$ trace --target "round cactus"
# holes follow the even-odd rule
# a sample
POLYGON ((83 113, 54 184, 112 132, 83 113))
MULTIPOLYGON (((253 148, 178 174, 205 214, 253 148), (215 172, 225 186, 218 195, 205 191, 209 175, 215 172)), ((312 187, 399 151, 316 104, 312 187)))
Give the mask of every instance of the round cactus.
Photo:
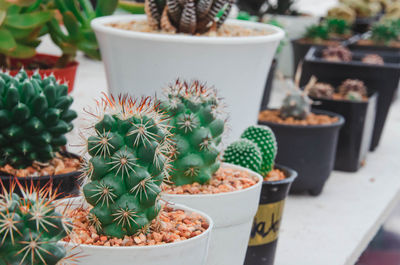
POLYGON ((134 235, 140 232, 146 232, 152 220, 157 217, 160 207, 158 200, 158 196, 161 191, 160 187, 168 174, 169 156, 171 151, 170 136, 164 113, 160 111, 158 105, 148 98, 138 101, 121 96, 118 101, 112 97, 103 99, 102 103, 101 112, 87 139, 87 151, 91 157, 87 164, 85 175, 87 178, 83 190, 86 201, 94 207, 90 210, 89 220, 99 233, 114 237, 122 238, 126 235, 134 235))
POLYGON ((325 83, 315 83, 310 89, 308 93, 310 97, 320 98, 331 99, 333 96, 335 90, 334 87, 329 84, 325 83))
POLYGON ((247 139, 240 139, 230 144, 225 150, 223 158, 225 162, 245 167, 252 170, 259 173, 261 168, 263 159, 262 158, 262 154, 259 148, 256 144, 251 141, 247 139))
POLYGON ((367 89, 363 81, 356 79, 345 79, 339 87, 339 92, 343 97, 348 98, 348 94, 351 93, 350 98, 362 98, 367 96, 367 89), (355 94, 359 94, 359 96, 355 96, 355 94))
POLYGON ((47 185, 40 189, 32 188, 27 189, 21 186, 22 198, 13 192, 16 186, 14 182, 8 192, 3 185, 2 195, 0 195, 0 264, 51 265, 55 265, 62 260, 66 261, 67 257, 66 250, 61 246, 56 243, 67 235, 68 220, 64 218, 61 213, 56 212, 56 207, 55 200, 59 196, 51 191, 51 187, 47 185))
POLYGON ((285 119, 289 117, 291 117, 297 119, 304 119, 308 116, 311 111, 311 106, 312 102, 310 98, 308 97, 306 93, 303 92, 298 89, 293 89, 293 91, 289 92, 285 98, 284 99, 282 105, 280 109, 280 116, 285 119))
POLYGON ((0 73, 0 166, 7 164, 17 168, 23 168, 31 165, 33 161, 47 162, 54 157, 54 153, 67 143, 65 134, 73 129, 72 122, 77 116, 76 112, 69 109, 73 101, 72 97, 68 96, 68 87, 63 84, 59 84, 53 75, 43 78, 37 73, 30 78, 24 70, 21 70, 14 78, 6 73, 0 73))
POLYGON ((277 154, 277 144, 275 136, 272 130, 267 126, 258 125, 254 125, 249 127, 242 133, 241 138, 247 139, 255 143, 259 148, 261 152, 262 156, 262 163, 260 171, 260 175, 267 176, 270 171, 274 168, 274 164, 275 158, 277 154))
POLYGON ((174 161, 172 165, 171 180, 176 186, 197 182, 201 184, 206 183, 218 169, 220 165, 218 158, 220 151, 219 147, 221 140, 221 136, 225 127, 225 121, 219 117, 220 103, 216 95, 215 90, 208 88, 196 81, 189 83, 178 81, 173 85, 169 86, 166 92, 168 99, 162 102, 161 107, 166 109, 171 117, 170 125, 173 127, 171 131, 175 142, 176 140, 174 161))
POLYGON ((328 61, 341 62, 348 62, 352 60, 352 52, 347 48, 343 46, 339 45, 334 45, 336 46, 329 46, 323 50, 323 58, 328 61))

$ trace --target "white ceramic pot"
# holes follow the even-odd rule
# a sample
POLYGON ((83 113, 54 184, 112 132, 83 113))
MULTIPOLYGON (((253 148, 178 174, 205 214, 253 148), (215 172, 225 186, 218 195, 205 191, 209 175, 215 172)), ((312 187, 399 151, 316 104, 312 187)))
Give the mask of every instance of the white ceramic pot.
POLYGON ((260 175, 248 169, 230 164, 224 163, 221 167, 227 167, 246 171, 259 180, 257 184, 247 189, 233 192, 216 194, 184 195, 178 195, 162 193, 161 197, 167 201, 187 205, 192 208, 200 210, 210 215, 214 222, 214 229, 212 233, 207 264, 208 265, 243 265, 250 235, 253 220, 258 208, 263 178, 260 175))
POLYGON ((205 265, 207 257, 211 232, 214 224, 211 218, 206 214, 181 205, 176 204, 171 206, 172 208, 185 210, 187 213, 195 212, 206 218, 210 226, 207 230, 198 236, 190 239, 178 242, 152 246, 139 246, 117 247, 97 246, 81 244, 77 246, 71 243, 60 242, 59 244, 63 244, 66 248, 70 250, 71 254, 78 253, 80 257, 77 263, 84 265, 109 265, 113 264, 124 265, 196 265, 205 265))
POLYGON ((110 23, 130 21, 134 20, 141 21, 148 19, 143 15, 128 15, 124 16, 112 16, 93 19, 92 25, 99 43, 102 57, 104 62, 110 93, 128 93, 136 96, 161 94, 162 88, 177 78, 181 78, 189 80, 198 79, 214 86, 219 90, 219 96, 225 98, 230 119, 230 126, 232 130, 229 136, 229 142, 238 138, 245 128, 257 122, 258 114, 268 71, 279 41, 283 38, 284 32, 279 28, 264 24, 234 20, 228 20, 226 24, 233 24, 251 28, 268 30, 271 34, 262 36, 242 37, 216 37, 194 36, 179 34, 160 34, 129 31, 106 26, 110 23))

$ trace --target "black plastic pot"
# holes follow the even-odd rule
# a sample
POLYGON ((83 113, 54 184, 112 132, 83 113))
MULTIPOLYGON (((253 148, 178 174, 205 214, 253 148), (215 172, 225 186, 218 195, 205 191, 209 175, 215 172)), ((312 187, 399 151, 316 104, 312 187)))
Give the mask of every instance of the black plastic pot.
POLYGON ((353 50, 374 52, 400 52, 400 48, 382 45, 360 45, 356 43, 356 44, 349 45, 349 48, 353 50))
MULTIPOLYGON (((69 173, 56 175, 50 175, 34 177, 20 177, 16 178, 15 176, 7 175, 0 175, 0 179, 7 190, 9 189, 11 183, 16 179, 24 187, 30 188, 33 184, 34 187, 40 188, 51 182, 53 190, 58 190, 56 191, 60 194, 59 198, 74 196, 78 195, 80 186, 79 179, 82 173, 81 171, 74 171, 69 173)), ((77 155, 69 153, 62 153, 69 157, 80 158, 77 155)), ((21 192, 17 184, 15 191, 17 194, 21 195, 21 192)))
POLYGON ((344 118, 340 115, 330 112, 319 110, 313 110, 313 113, 328 115, 332 117, 338 117, 339 121, 333 124, 319 125, 293 125, 281 124, 258 120, 258 123, 269 126, 275 134, 279 150, 276 158, 276 162, 290 167, 298 172, 298 176, 292 185, 290 193, 299 193, 308 192, 314 196, 319 195, 322 191, 325 183, 333 169, 339 133, 340 128, 344 125, 344 118))
POLYGON ((261 110, 267 108, 269 103, 270 97, 271 92, 274 78, 276 70, 277 64, 277 60, 274 58, 271 64, 271 66, 268 74, 263 96, 262 101, 260 108, 261 110))
POLYGON ((315 103, 314 108, 324 110, 331 111, 340 114, 345 118, 345 122, 340 131, 337 148, 334 169, 343 171, 354 172, 358 170, 365 160, 371 143, 376 112, 378 96, 377 92, 371 92, 367 101, 358 102, 346 100, 338 100, 314 98, 313 99, 315 103))
POLYGON ((274 262, 275 255, 278 239, 279 230, 282 218, 285 200, 288 194, 291 185, 297 176, 297 172, 287 167, 275 165, 275 168, 283 171, 286 177, 284 180, 278 181, 263 181, 258 211, 254 219, 249 242, 249 246, 246 254, 245 265, 272 265, 274 262))
POLYGON ((334 86, 339 86, 341 82, 348 78, 362 80, 365 84, 367 88, 373 91, 377 91, 379 94, 377 106, 377 112, 374 127, 373 138, 371 142, 370 150, 375 150, 379 143, 387 116, 396 91, 398 87, 400 78, 400 52, 390 52, 374 51, 373 53, 377 54, 383 57, 385 65, 374 65, 362 63, 361 58, 365 55, 371 53, 366 51, 352 50, 353 56, 353 61, 349 62, 330 62, 321 58, 322 48, 318 47, 312 47, 307 54, 304 62, 301 83, 303 87, 313 75, 317 77, 318 81, 332 84, 334 86))

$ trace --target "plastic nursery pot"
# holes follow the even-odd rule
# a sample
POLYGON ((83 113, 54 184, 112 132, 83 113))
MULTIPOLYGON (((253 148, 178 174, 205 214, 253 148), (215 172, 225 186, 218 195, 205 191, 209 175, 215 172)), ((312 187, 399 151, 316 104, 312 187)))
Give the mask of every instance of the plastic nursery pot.
POLYGON ((365 161, 372 139, 374 121, 375 120, 378 95, 375 91, 369 94, 368 101, 361 101, 361 102, 346 100, 336 100, 330 99, 312 98, 315 103, 314 108, 324 110, 331 111, 342 115, 345 119, 344 125, 340 130, 334 169, 343 171, 354 172, 358 170, 365 161))
POLYGON ((292 193, 299 193, 308 192, 315 197, 322 192, 324 185, 334 167, 335 156, 340 128, 344 125, 344 118, 340 115, 330 112, 318 110, 313 110, 313 113, 326 115, 339 118, 338 122, 330 124, 318 125, 295 125, 281 124, 259 120, 259 124, 267 125, 272 129, 276 137, 279 150, 276 158, 276 162, 292 168, 298 172, 298 176, 292 185, 290 191, 292 193))
POLYGON ((119 29, 109 26, 110 23, 147 20, 146 15, 125 15, 97 18, 92 21, 92 27, 96 34, 105 66, 106 74, 110 92, 114 94, 128 93, 138 95, 136 96, 161 94, 164 86, 178 78, 189 80, 198 79, 217 89, 226 102, 227 111, 230 115, 231 134, 228 142, 238 138, 243 130, 256 122, 266 80, 266 76, 268 72, 277 47, 284 34, 283 30, 266 24, 235 20, 229 20, 224 24, 242 26, 248 28, 267 31, 271 34, 259 36, 233 37, 221 37, 195 36, 183 34, 167 34, 140 32, 119 29))
POLYGON ((369 52, 356 50, 352 50, 353 56, 353 61, 349 62, 333 62, 327 61, 321 58, 322 48, 318 47, 312 47, 308 53, 304 62, 301 83, 302 87, 306 84, 312 75, 316 76, 319 82, 324 82, 332 84, 334 86, 339 86, 341 82, 348 78, 355 79, 359 79, 363 81, 368 89, 379 92, 377 106, 377 110, 370 150, 375 150, 379 143, 390 107, 399 84, 400 76, 400 52, 385 52, 379 51, 369 52), (370 53, 374 53, 380 55, 385 61, 385 65, 375 65, 362 63, 361 58, 370 53))
MULTIPOLYGON (((209 228, 201 234, 192 238, 178 242, 169 243, 161 245, 145 246, 107 247, 109 246, 98 246, 83 244, 76 245, 71 243, 58 242, 66 247, 71 250, 71 255, 76 253, 80 256, 78 264, 92 264, 101 265, 120 264, 161 265, 180 265, 178 264, 202 265, 206 264, 207 255, 209 246, 210 236, 214 224, 212 219, 207 214, 182 205, 168 205, 174 209, 181 209, 188 213, 197 213, 204 217, 209 222, 209 228)), ((79 207, 82 202, 77 197, 71 207, 79 207)), ((70 201, 67 199, 64 206, 70 201)))
POLYGON ((277 60, 275 59, 273 59, 271 66, 268 73, 267 80, 265 85, 264 92, 261 104, 260 109, 263 109, 267 108, 268 104, 269 104, 270 96, 272 88, 277 65, 277 60))
POLYGON ((283 171, 286 177, 284 180, 276 181, 263 181, 258 210, 253 222, 248 249, 246 254, 245 265, 273 265, 278 239, 278 235, 282 218, 285 200, 288 194, 291 185, 297 176, 297 172, 287 167, 275 165, 275 169, 283 171))
MULTIPOLYGON (((257 211, 260 195, 262 183, 262 177, 258 174, 245 168, 231 164, 223 163, 221 167, 231 168, 248 172, 250 176, 257 177, 258 183, 246 189, 232 192, 213 194, 183 195, 162 193, 161 198, 168 201, 186 205, 195 209, 198 209, 210 215, 215 224, 211 238, 207 265, 220 265, 224 264, 235 265, 243 265, 250 234, 253 219, 257 211)), ((189 264, 187 263, 178 263, 181 264, 189 264)))
MULTIPOLYGON (((80 183, 79 179, 82 173, 81 171, 74 171, 69 173, 54 175, 50 175, 31 177, 17 177, 9 175, 4 175, 4 173, 0 171, 0 179, 7 190, 9 190, 9 186, 14 180, 18 180, 22 185, 24 187, 31 187, 32 185, 35 187, 42 187, 47 184, 51 181, 53 190, 57 189, 58 193, 60 194, 59 198, 74 196, 77 196, 79 193, 79 189, 80 183)), ((80 158, 79 156, 71 153, 66 152, 61 153, 67 157, 80 158)), ((18 186, 14 189, 17 194, 21 195, 21 192, 18 186)))
MULTIPOLYGON (((61 83, 66 83, 68 86, 68 91, 69 93, 73 90, 74 86, 77 68, 79 63, 76 61, 70 63, 64 68, 38 69, 39 73, 42 77, 47 76, 54 74, 54 75, 58 81, 59 79, 61 83)), ((36 70, 30 70, 26 68, 33 62, 39 62, 44 63, 51 66, 55 65, 55 64, 60 57, 51 55, 43 54, 37 54, 33 57, 28 59, 12 59, 11 62, 14 65, 19 64, 23 65, 28 75, 30 76, 34 74, 36 70)), ((14 76, 19 72, 19 69, 15 70, 10 70, 10 74, 14 76)))

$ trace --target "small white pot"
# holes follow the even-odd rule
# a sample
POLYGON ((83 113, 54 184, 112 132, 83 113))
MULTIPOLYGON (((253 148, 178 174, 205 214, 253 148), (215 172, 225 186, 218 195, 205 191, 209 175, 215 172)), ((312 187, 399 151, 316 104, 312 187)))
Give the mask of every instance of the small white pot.
POLYGON ((240 37, 219 37, 193 36, 181 34, 162 34, 137 32, 113 28, 106 25, 110 23, 125 22, 134 20, 142 21, 147 19, 145 15, 128 15, 124 16, 113 16, 97 18, 92 21, 92 25, 99 43, 102 57, 104 62, 110 92, 114 94, 127 93, 137 96, 161 94, 163 87, 179 78, 188 80, 197 79, 203 81, 219 90, 219 96, 224 97, 228 107, 227 111, 230 115, 230 123, 231 131, 229 142, 238 138, 245 128, 256 123, 268 71, 279 42, 284 37, 284 32, 279 28, 264 24, 234 20, 228 20, 225 24, 233 24, 251 28, 268 30, 271 34, 262 36, 240 37))
MULTIPOLYGON (((68 249, 70 249, 71 254, 78 253, 79 257, 78 264, 99 265, 108 265, 112 264, 125 265, 196 265, 205 265, 207 257, 211 232, 214 224, 211 218, 206 214, 181 205, 171 205, 172 208, 184 210, 189 213, 194 212, 199 214, 205 218, 209 222, 209 227, 206 231, 199 235, 190 239, 178 242, 160 245, 148 246, 109 247, 105 246, 97 246, 81 244, 77 245, 70 243, 61 242, 58 244, 62 244, 68 249)), ((82 204, 75 203, 77 206, 82 204)))
POLYGON ((223 162, 222 167, 244 170, 248 172, 259 180, 257 184, 245 189, 232 192, 215 194, 181 195, 162 193, 161 196, 164 200, 171 202, 188 205, 190 207, 203 211, 211 216, 215 224, 211 239, 208 258, 207 265, 243 265, 250 235, 253 220, 258 208, 263 178, 258 174, 245 168, 223 162))

